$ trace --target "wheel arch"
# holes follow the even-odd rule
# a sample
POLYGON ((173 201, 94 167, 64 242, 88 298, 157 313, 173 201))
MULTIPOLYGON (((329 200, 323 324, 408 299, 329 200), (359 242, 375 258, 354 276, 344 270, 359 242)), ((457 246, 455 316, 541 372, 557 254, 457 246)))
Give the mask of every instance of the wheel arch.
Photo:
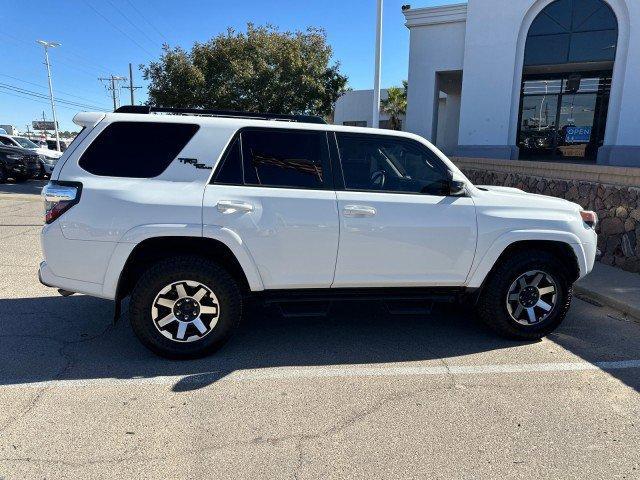
POLYGON ((475 268, 470 274, 468 284, 469 288, 477 289, 481 288, 489 274, 493 271, 496 265, 506 257, 518 251, 535 249, 549 252, 561 260, 569 273, 569 277, 572 282, 580 278, 587 269, 586 255, 582 245, 576 236, 567 232, 538 232, 538 235, 531 235, 532 232, 511 232, 499 238, 490 248, 475 268))
POLYGON ((136 281, 149 266, 160 260, 178 255, 197 255, 214 261, 226 269, 238 283, 241 292, 248 292, 262 289, 262 283, 254 266, 246 264, 248 260, 244 258, 244 265, 238 257, 234 249, 222 240, 208 237, 176 236, 164 236, 148 238, 136 244, 127 257, 121 270, 118 279, 115 293, 116 301, 123 299, 130 294, 136 281))

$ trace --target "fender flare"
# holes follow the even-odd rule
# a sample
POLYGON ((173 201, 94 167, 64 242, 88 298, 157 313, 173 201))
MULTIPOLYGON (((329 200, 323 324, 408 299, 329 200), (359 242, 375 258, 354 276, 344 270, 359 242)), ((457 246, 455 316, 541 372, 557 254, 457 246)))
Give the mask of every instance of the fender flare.
POLYGON ((467 282, 467 287, 472 288, 478 288, 480 287, 498 259, 507 248, 515 243, 522 241, 552 241, 566 244, 571 247, 577 260, 580 273, 582 276, 588 269, 588 264, 585 250, 579 238, 574 234, 570 232, 551 230, 536 230, 528 229, 526 230, 516 230, 507 232, 498 237, 489 247, 481 258, 477 259, 470 271, 467 282))
POLYGON ((120 276, 133 250, 142 242, 149 239, 161 237, 186 237, 210 239, 218 241, 226 246, 233 253, 244 273, 251 291, 261 291, 265 289, 255 262, 239 236, 231 230, 220 226, 207 226, 203 229, 202 224, 147 224, 135 227, 126 232, 116 246, 111 256, 104 280, 103 287, 103 296, 115 299, 120 276))

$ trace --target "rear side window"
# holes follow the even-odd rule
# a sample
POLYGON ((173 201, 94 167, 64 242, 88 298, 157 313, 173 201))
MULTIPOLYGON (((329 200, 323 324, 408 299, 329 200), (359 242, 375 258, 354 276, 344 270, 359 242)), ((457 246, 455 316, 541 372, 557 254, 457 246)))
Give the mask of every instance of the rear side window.
POLYGON ((158 176, 164 171, 191 139, 198 129, 199 125, 185 124, 145 122, 115 122, 106 127, 85 151, 79 162, 80 167, 95 175, 105 176, 139 178, 149 178, 158 176))
POLYGON ((244 169, 244 183, 248 185, 257 185, 271 187, 317 189, 327 188, 330 174, 326 136, 325 132, 317 132, 273 129, 275 130, 246 130, 241 132, 242 150, 244 169))
POLYGON ((242 161, 240 149, 240 142, 239 138, 236 138, 231 145, 222 161, 222 164, 215 178, 215 183, 230 185, 243 185, 243 180, 242 161))

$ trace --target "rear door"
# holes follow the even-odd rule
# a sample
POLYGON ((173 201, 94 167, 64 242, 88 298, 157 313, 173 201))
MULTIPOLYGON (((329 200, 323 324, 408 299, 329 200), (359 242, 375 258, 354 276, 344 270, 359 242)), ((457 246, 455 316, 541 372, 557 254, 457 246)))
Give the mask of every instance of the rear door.
POLYGON ((301 288, 328 288, 332 283, 338 246, 339 222, 328 152, 328 141, 326 132, 277 128, 247 128, 241 130, 232 141, 205 191, 203 212, 204 228, 219 227, 231 230, 240 240, 254 260, 266 289, 301 288))
POLYGON ((464 284, 474 258, 477 234, 475 205, 470 197, 453 197, 447 195, 447 167, 430 149, 415 140, 395 136, 336 133, 342 176, 343 188, 337 192, 341 231, 334 287, 458 286, 464 284))

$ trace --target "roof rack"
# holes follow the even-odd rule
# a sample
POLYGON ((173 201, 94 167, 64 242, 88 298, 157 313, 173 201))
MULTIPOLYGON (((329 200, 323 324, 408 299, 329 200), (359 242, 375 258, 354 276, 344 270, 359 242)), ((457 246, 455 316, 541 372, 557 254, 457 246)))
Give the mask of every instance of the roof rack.
POLYGON ((177 108, 146 106, 126 105, 115 109, 114 113, 146 114, 157 113, 166 113, 178 115, 186 115, 209 116, 227 118, 243 118, 263 120, 271 120, 295 122, 319 124, 326 124, 325 120, 319 116, 305 115, 291 115, 266 113, 244 112, 225 110, 197 109, 195 108, 177 108))

